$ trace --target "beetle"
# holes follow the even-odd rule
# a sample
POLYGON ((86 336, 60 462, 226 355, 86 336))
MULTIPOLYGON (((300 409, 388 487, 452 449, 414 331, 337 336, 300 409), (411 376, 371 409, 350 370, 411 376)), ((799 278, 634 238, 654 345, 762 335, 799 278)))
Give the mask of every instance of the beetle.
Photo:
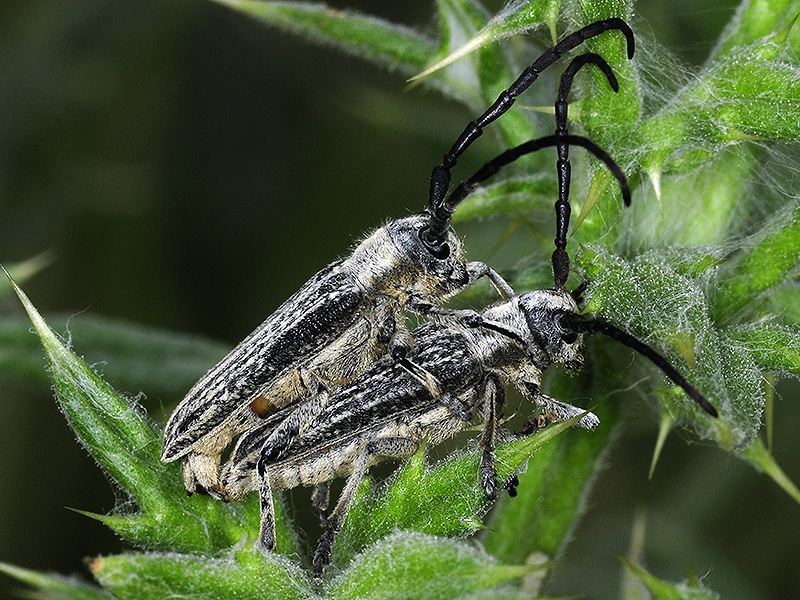
POLYGON ((582 316, 571 294, 559 288, 529 292, 495 304, 481 311, 481 322, 474 327, 446 317, 439 322, 426 323, 413 332, 417 363, 436 377, 447 399, 444 403, 431 395, 426 385, 388 357, 376 361, 365 373, 335 391, 315 418, 312 427, 294 439, 277 459, 265 460, 274 428, 304 407, 288 407, 242 434, 222 471, 222 482, 232 499, 241 500, 249 491, 260 490, 261 524, 257 545, 264 550, 274 550, 275 538, 272 490, 323 484, 339 476, 348 478, 335 508, 326 519, 327 528, 320 540, 313 560, 315 575, 319 577, 330 560, 332 542, 344 521, 356 491, 369 466, 387 458, 404 459, 415 453, 423 443, 436 444, 458 433, 474 420, 482 419, 480 481, 488 499, 493 499, 498 485, 493 456, 498 417, 502 414, 505 385, 514 385, 540 408, 546 423, 580 417, 576 425, 592 430, 600 424, 595 414, 550 397, 541 391, 542 374, 551 364, 558 363, 573 371, 583 364, 582 342, 585 334, 604 333, 648 357, 708 413, 717 416, 713 406, 666 359, 638 339, 608 323, 582 316))
MULTIPOLYGON (((512 296, 483 310, 476 319, 466 320, 444 316, 413 331, 416 364, 436 380, 441 397, 431 394, 430 386, 389 358, 379 360, 362 375, 323 399, 312 398, 299 407, 291 407, 253 427, 241 436, 222 471, 222 484, 232 500, 239 500, 250 491, 260 490, 261 518, 258 545, 265 550, 275 549, 275 530, 272 488, 285 489, 303 485, 317 485, 312 502, 322 509, 327 503, 327 482, 336 477, 349 477, 333 512, 326 516, 326 527, 314 556, 314 573, 319 577, 330 560, 333 540, 343 523, 357 489, 369 466, 385 458, 407 458, 424 442, 434 444, 455 435, 480 414, 482 421, 480 479, 487 498, 494 499, 497 482, 493 453, 498 418, 502 412, 505 385, 513 384, 541 408, 546 420, 557 421, 578 417, 577 425, 593 430, 600 423, 594 415, 541 393, 542 372, 554 363, 564 364, 567 369, 577 369, 583 361, 582 346, 583 335, 602 333, 645 355, 709 415, 717 417, 716 410, 663 356, 635 337, 606 322, 582 316, 572 295, 564 287, 570 263, 553 253, 554 288, 512 296), (287 441, 281 431, 309 419, 306 413, 314 415, 306 432, 287 441)), ((556 104, 556 138, 559 142, 559 199, 568 200, 569 188, 568 146, 573 141, 566 128, 566 104, 574 74, 584 66, 593 63, 603 70, 613 88, 616 82, 609 66, 598 55, 586 54, 575 58, 563 73, 556 104)), ((548 146, 549 138, 538 139, 508 150, 489 162, 455 189, 454 194, 464 193, 521 155, 548 146)), ((612 160, 599 148, 594 152, 616 168, 612 160)), ((623 173, 614 171, 623 189, 628 185, 623 173)))
MULTIPOLYGON (((312 407, 321 410, 333 389, 353 379, 379 357, 386 354, 437 394, 436 381, 413 361, 413 341, 403 323, 404 310, 423 315, 448 314, 438 306, 482 277, 488 277, 503 298, 510 298, 514 292, 500 276, 484 263, 465 261, 462 244, 450 227, 453 211, 475 185, 492 174, 485 171, 447 195, 452 171, 461 155, 481 135, 483 129, 511 108, 516 98, 564 54, 590 38, 615 29, 625 35, 629 59, 634 51, 633 31, 622 19, 612 18, 591 24, 569 35, 541 55, 480 117, 471 121, 431 175, 428 205, 424 212, 390 222, 364 239, 348 257, 336 261, 315 275, 194 385, 167 421, 161 461, 169 462, 181 459, 184 485, 188 493, 202 492, 225 500, 226 492, 218 479, 221 453, 234 438, 277 410, 312 397, 318 399, 291 428, 284 428, 284 445, 305 431, 315 417, 312 407)), ((561 183, 568 180, 567 143, 581 145, 608 163, 614 163, 589 140, 564 132, 538 140, 535 148, 520 148, 519 155, 546 147, 558 147, 561 183)), ((556 204, 557 222, 557 247, 553 263, 557 282, 562 288, 569 270, 565 249, 570 207, 561 196, 556 204)), ((473 311, 452 313, 468 320, 476 318, 473 311)), ((626 184, 622 191, 626 204, 631 203, 626 184)))

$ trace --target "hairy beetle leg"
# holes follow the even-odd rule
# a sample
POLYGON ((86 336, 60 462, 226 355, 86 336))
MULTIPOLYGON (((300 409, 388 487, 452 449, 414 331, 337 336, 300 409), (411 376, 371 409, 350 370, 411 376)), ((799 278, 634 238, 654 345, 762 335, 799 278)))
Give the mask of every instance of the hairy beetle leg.
POLYGON ((335 535, 341 528, 345 518, 355 497, 356 492, 367 471, 371 457, 378 456, 393 458, 405 458, 414 454, 420 448, 420 442, 413 439, 401 437, 386 437, 372 440, 366 443, 359 455, 336 506, 327 520, 328 527, 321 537, 314 555, 313 564, 315 577, 321 577, 324 569, 331 561, 332 546, 335 535))
POLYGON ((487 500, 496 500, 497 476, 493 453, 488 450, 484 450, 482 454, 480 465, 480 472, 481 484, 485 492, 487 500))
POLYGON ((502 414, 502 409, 505 399, 505 394, 502 384, 492 375, 487 379, 485 391, 485 402, 484 427, 479 445, 483 450, 480 466, 480 474, 481 484, 488 500, 496 499, 497 477, 493 453, 495 444, 495 435, 498 416, 502 414))

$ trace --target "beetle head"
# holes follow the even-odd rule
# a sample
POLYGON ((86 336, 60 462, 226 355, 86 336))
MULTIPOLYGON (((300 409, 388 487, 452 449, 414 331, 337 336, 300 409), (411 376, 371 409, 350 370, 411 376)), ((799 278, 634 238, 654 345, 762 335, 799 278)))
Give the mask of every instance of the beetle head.
POLYGON ((462 243, 452 229, 448 228, 440 237, 440 243, 433 245, 429 244, 425 237, 431 225, 427 213, 394 220, 387 226, 392 240, 397 249, 403 270, 408 276, 399 278, 405 289, 416 295, 433 299, 446 299, 463 290, 469 283, 462 243))
POLYGON ((578 314, 578 309, 572 297, 563 290, 551 289, 525 293, 519 297, 520 306, 533 341, 533 351, 539 353, 539 359, 551 363, 562 363, 569 369, 576 369, 583 364, 582 342, 582 334, 564 326, 562 322, 563 314, 578 314))

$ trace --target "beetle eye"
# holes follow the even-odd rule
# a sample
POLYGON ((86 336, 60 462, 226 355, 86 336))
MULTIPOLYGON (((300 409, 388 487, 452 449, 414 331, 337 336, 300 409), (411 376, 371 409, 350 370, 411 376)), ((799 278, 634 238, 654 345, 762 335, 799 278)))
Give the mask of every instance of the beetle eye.
POLYGON ((570 328, 564 326, 562 322, 565 313, 561 313, 554 316, 554 323, 563 342, 570 345, 576 342, 579 334, 570 328))
POLYGON ((443 260, 447 259, 450 255, 450 246, 446 243, 441 246, 433 248, 428 248, 433 256, 438 259, 443 260))
POLYGON ((573 344, 577 340, 578 334, 574 332, 566 332, 561 334, 561 338, 565 343, 569 345, 573 344))
POLYGON ((429 235, 429 227, 425 227, 419 231, 419 235, 420 239, 425 247, 430 253, 434 257, 440 260, 446 260, 450 255, 450 246, 445 242, 440 244, 441 240, 432 239, 429 235))

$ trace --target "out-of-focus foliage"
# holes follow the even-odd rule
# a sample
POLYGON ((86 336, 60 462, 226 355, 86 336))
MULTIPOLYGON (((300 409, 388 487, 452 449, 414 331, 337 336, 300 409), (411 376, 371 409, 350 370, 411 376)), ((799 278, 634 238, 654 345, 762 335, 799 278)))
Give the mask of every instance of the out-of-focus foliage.
MULTIPOLYGON (((161 403, 170 409, 194 378, 366 227, 424 205, 428 173, 470 116, 452 107, 440 108, 413 89, 400 100, 401 77, 384 75, 258 26, 251 15, 409 76, 456 53, 460 58, 415 82, 478 111, 496 97, 540 46, 595 17, 632 15, 625 2, 512 2, 493 17, 476 2, 441 0, 436 28, 397 26, 397 14, 369 18, 346 2, 336 10, 307 2, 230 2, 225 5, 141 3, 127 7, 91 2, 1 8, 0 105, 8 118, 1 134, 9 151, 0 155, 0 260, 20 262, 43 251, 58 262, 26 286, 48 308, 69 306, 158 326, 159 331, 86 315, 48 320, 117 387, 140 398, 157 421, 161 403), (159 332, 186 328, 229 340, 226 345, 159 332)), ((605 55, 621 79, 619 96, 593 75, 579 78, 570 111, 573 126, 606 147, 630 175, 635 191, 633 209, 622 211, 608 175, 574 151, 573 201, 587 208, 569 248, 580 273, 589 279, 588 308, 641 336, 667 354, 723 411, 718 423, 690 410, 680 394, 664 390, 658 403, 664 430, 679 423, 766 471, 789 494, 772 498, 783 518, 779 524, 725 517, 753 512, 738 483, 719 483, 708 452, 688 453, 666 445, 654 482, 686 470, 688 483, 675 485, 668 526, 654 516, 650 571, 677 581, 687 566, 685 547, 700 568, 714 567, 707 587, 767 598, 798 587, 782 564, 794 555, 785 534, 797 519, 797 463, 790 460, 791 401, 776 403, 775 457, 759 437, 763 411, 771 412, 773 378, 797 375, 796 190, 797 84, 797 1, 772 0, 719 8, 685 5, 638 2, 637 58, 629 64, 618 39, 597 39, 586 47, 605 55), (690 39, 705 65, 691 73, 651 40, 683 18, 682 35, 708 22, 729 23, 713 48, 714 31, 690 39), (755 570, 741 528, 753 525, 772 541, 772 558, 755 570), (736 534, 723 534, 725 521, 736 521, 736 534)), ((595 488, 592 514, 567 552, 600 460, 610 451, 616 423, 642 427, 627 396, 653 396, 653 370, 630 366, 613 344, 595 340, 590 365, 580 378, 549 380, 548 392, 563 399, 591 396, 606 429, 591 435, 568 431, 541 447, 521 479, 519 499, 503 502, 482 539, 489 557, 458 542, 392 535, 379 540, 324 589, 331 597, 356 595, 362 573, 388 573, 426 597, 476 596, 495 586, 511 598, 537 590, 535 565, 521 566, 532 555, 570 558, 551 574, 547 590, 587 590, 616 598, 614 584, 595 576, 585 585, 571 563, 591 543, 589 564, 606 556, 605 498, 646 473, 649 451, 620 452, 595 488), (439 591, 420 583, 443 578, 457 563, 463 576, 439 591), (405 555, 410 568, 402 574, 388 569, 405 555)), ((258 583, 269 577, 282 595, 316 595, 303 569, 285 559, 265 560, 249 550, 229 551, 257 527, 254 501, 232 511, 206 498, 183 498, 177 472, 157 463, 158 430, 135 400, 115 392, 40 326, 63 409, 85 446, 120 489, 113 515, 91 514, 147 553, 124 553, 107 541, 112 556, 89 563, 94 575, 118 597, 163 597, 164 585, 196 598, 229 592, 271 597, 258 583), (190 581, 210 569, 218 576, 195 586, 190 581), (137 584, 127 576, 132 570, 149 575, 137 584), (190 526, 180 525, 181 513, 192 514, 190 526), (108 413, 127 417, 103 425, 108 413)), ((0 501, 0 512, 17 520, 21 508, 52 525, 33 497, 104 511, 98 502, 65 495, 75 483, 75 455, 54 456, 50 443, 63 429, 40 396, 26 397, 44 382, 24 320, 2 313, 0 358, 6 401, 0 425, 16 433, 1 451, 4 480, 17 482, 0 501)), ((551 158, 535 158, 502 175, 461 207, 458 228, 476 258, 491 259, 521 290, 548 285, 554 179, 551 158)), ((462 162, 466 173, 483 158, 552 127, 551 117, 521 110, 507 114, 462 162)), ((364 489, 356 510, 380 517, 428 474, 421 455, 406 464, 391 488, 364 489)), ((3 570, 55 597, 105 597, 97 588, 4 565, 3 570)), ((50 569, 20 556, 56 545, 56 537, 7 529, 14 544, 0 559, 50 569)), ((702 585, 667 583, 626 562, 656 597, 708 597, 702 585)), ((555 77, 547 77, 518 104, 538 107, 552 103, 555 77)), ((371 541, 357 532, 343 534, 341 566, 371 541)), ((467 501, 461 533, 476 527, 476 507, 467 501)), ((282 548, 296 548, 291 525, 283 521, 282 548)), ((435 478, 445 491, 458 479, 456 468, 435 478)), ((432 8, 427 4, 405 22, 426 23, 432 8)), ((370 595, 398 591, 373 577, 370 595)), ((8 288, 0 286, 4 308, 14 306, 8 288)), ((84 518, 51 508, 58 521, 84 518)), ((777 492, 761 479, 760 498, 777 492)), ((90 542, 82 554, 100 551, 90 542)))

